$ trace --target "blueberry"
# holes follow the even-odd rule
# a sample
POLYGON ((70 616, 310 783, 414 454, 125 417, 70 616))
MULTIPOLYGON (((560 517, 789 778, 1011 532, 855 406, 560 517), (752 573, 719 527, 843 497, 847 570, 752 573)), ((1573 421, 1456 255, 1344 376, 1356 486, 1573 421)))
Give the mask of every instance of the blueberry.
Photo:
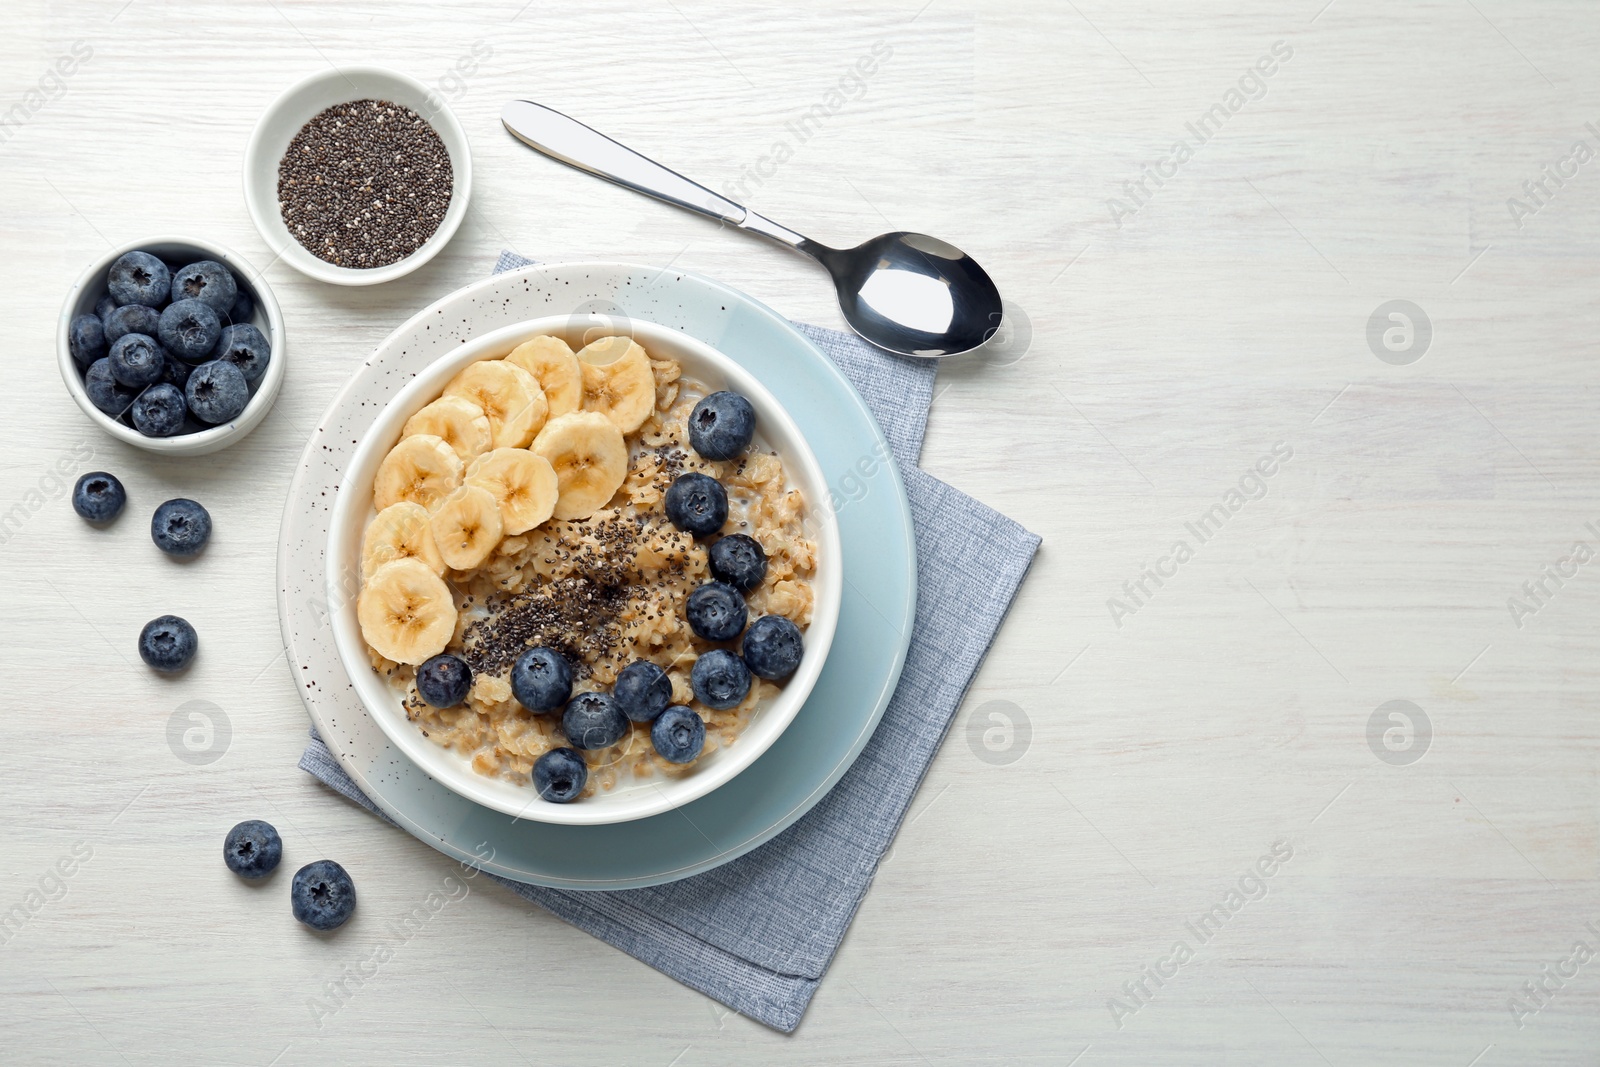
POLYGON ((755 425, 755 412, 749 401, 739 394, 727 391, 720 391, 706 396, 694 406, 688 420, 690 442, 699 456, 711 460, 726 460, 737 456, 747 448, 752 441, 755 425))
POLYGON ((103 325, 109 324, 110 315, 119 305, 109 294, 99 298, 94 307, 94 314, 101 319, 103 325))
POLYGON ((175 303, 191 300, 200 300, 218 315, 230 312, 238 293, 237 283, 232 274, 222 265, 213 261, 198 261, 182 268, 172 274, 169 298, 175 303))
POLYGON ((142 334, 153 338, 158 334, 160 314, 156 309, 137 304, 130 304, 115 309, 104 322, 105 337, 108 344, 112 344, 121 337, 131 333, 142 334))
POLYGON ((253 385, 265 374, 270 357, 270 347, 264 335, 253 325, 245 323, 224 328, 217 343, 211 354, 211 358, 225 360, 239 368, 248 384, 253 385))
POLYGON ((466 698, 472 682, 472 673, 468 663, 455 655, 439 654, 425 661, 417 670, 416 681, 418 691, 424 701, 436 708, 451 708, 460 705, 466 698))
POLYGON ((164 502, 154 511, 151 524, 151 536, 156 545, 164 552, 176 558, 189 558, 200 552, 208 542, 212 529, 211 518, 205 508, 197 502, 186 498, 176 498, 164 502))
POLYGON ((291 887, 291 901, 294 917, 303 924, 320 931, 333 930, 348 921, 356 906, 356 895, 351 877, 341 865, 333 861, 321 860, 306 865, 296 872, 291 887))
POLYGON ((226 422, 237 417, 249 402, 248 385, 240 369, 227 361, 215 360, 201 365, 193 370, 185 387, 185 395, 190 410, 200 421, 214 425, 226 422))
POLYGON ((248 292, 240 285, 232 305, 229 309, 226 316, 230 324, 244 324, 250 322, 254 314, 254 303, 248 292))
POLYGON ((261 820, 247 820, 235 825, 227 835, 224 848, 225 861, 230 870, 246 879, 255 880, 266 877, 278 867, 282 856, 282 842, 279 834, 271 824, 261 820))
POLYGON ((68 340, 69 351, 75 361, 86 367, 106 355, 108 342, 105 325, 99 317, 93 314, 85 314, 74 317, 69 323, 68 340))
POLYGON ((553 648, 538 646, 526 650, 516 659, 511 672, 510 683, 514 696, 525 708, 536 713, 553 711, 564 706, 570 697, 574 674, 565 658, 553 648))
POLYGON ((700 536, 707 536, 720 530, 727 518, 728 508, 726 492, 717 480, 703 473, 691 472, 679 475, 668 489, 665 498, 665 510, 668 518, 678 529, 700 536))
POLYGON ((81 476, 75 484, 72 497, 72 506, 79 516, 92 523, 107 523, 118 517, 126 504, 126 492, 121 482, 114 476, 105 472, 90 472, 81 476))
POLYGON ((540 797, 549 803, 568 803, 578 798, 586 785, 588 774, 587 765, 579 753, 571 748, 559 747, 548 751, 539 757, 533 768, 533 783, 540 797))
POLYGON ((573 748, 581 750, 603 749, 618 742, 628 732, 629 722, 611 696, 600 692, 583 692, 568 702, 562 717, 562 728, 573 748))
POLYGON ((661 667, 651 661, 639 660, 629 664, 620 671, 613 686, 612 695, 618 706, 629 719, 635 722, 648 722, 656 718, 671 703, 672 683, 661 667))
POLYGON ((174 356, 169 352, 163 351, 164 357, 163 370, 161 381, 175 386, 182 390, 186 389, 186 384, 194 369, 192 365, 174 356))
POLYGON ((164 353, 154 339, 144 334, 124 334, 111 346, 108 358, 112 375, 120 384, 138 389, 160 380, 164 367, 164 353))
POLYGON ((747 617, 747 609, 741 593, 732 586, 719 581, 710 581, 701 585, 690 594, 686 602, 685 613, 690 627, 698 636, 711 641, 731 641, 743 630, 747 617))
POLYGON ((701 655, 696 661, 691 671, 691 684, 696 698, 702 703, 716 710, 725 710, 738 704, 746 697, 751 685, 751 676, 744 662, 732 652, 722 649, 715 649, 701 655))
POLYGON ((180 300, 173 303, 160 313, 158 335, 163 346, 176 355, 193 363, 205 362, 221 337, 222 327, 216 311, 199 300, 180 300))
POLYGON ((711 575, 743 592, 748 592, 759 586, 764 579, 767 567, 767 557, 759 542, 746 534, 733 534, 721 538, 709 548, 708 553, 711 575))
POLYGON ((703 719, 690 708, 680 705, 675 705, 665 709, 651 727, 651 740, 658 754, 670 762, 680 764, 690 762, 699 756, 703 748, 705 736, 705 724, 703 719))
POLYGON ((142 251, 133 251, 124 254, 111 265, 108 274, 108 286, 110 295, 119 305, 138 304, 158 309, 168 301, 171 285, 171 274, 167 266, 154 256, 142 251))
POLYGON ((129 408, 140 391, 117 382, 112 373, 110 357, 99 359, 90 366, 85 376, 85 391, 96 408, 114 418, 119 417, 129 408))
POLYGON ((175 615, 164 615, 149 622, 141 630, 138 642, 139 654, 146 664, 159 672, 170 673, 181 671, 189 665, 197 651, 198 640, 196 631, 189 622, 175 615))
POLYGON ((178 434, 182 429, 187 411, 182 393, 177 386, 164 382, 150 386, 136 398, 131 408, 131 416, 134 426, 141 434, 151 437, 166 437, 178 434))
POLYGON ((782 616, 768 615, 754 621, 744 635, 741 648, 742 656, 751 673, 766 680, 780 680, 792 674, 802 661, 804 651, 803 636, 794 622, 782 616))

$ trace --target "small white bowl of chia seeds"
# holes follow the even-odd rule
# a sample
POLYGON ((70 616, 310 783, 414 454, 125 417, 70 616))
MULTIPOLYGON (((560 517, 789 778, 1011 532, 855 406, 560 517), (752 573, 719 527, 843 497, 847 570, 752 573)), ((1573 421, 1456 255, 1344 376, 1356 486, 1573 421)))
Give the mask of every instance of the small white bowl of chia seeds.
POLYGON ((244 186, 246 203, 258 231, 281 259, 310 277, 340 285, 372 285, 406 275, 433 257, 452 238, 467 210, 471 188, 471 151, 464 129, 444 102, 424 84, 397 71, 371 66, 345 67, 316 73, 291 86, 272 103, 253 131, 245 153, 244 186))

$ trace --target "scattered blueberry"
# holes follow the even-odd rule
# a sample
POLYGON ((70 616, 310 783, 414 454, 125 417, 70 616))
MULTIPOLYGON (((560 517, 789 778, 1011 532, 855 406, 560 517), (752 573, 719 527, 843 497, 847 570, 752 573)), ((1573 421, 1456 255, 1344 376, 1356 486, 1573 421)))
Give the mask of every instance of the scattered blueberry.
POLYGON ((356 895, 352 881, 344 868, 334 861, 322 860, 305 865, 296 872, 291 888, 291 900, 294 917, 302 923, 320 931, 332 930, 344 924, 350 917, 356 906, 356 895))
POLYGON ((185 393, 190 411, 201 421, 214 425, 226 422, 237 417, 249 402, 248 385, 240 369, 227 361, 215 360, 203 364, 193 370, 185 387, 185 393))
POLYGON ((667 707, 654 722, 651 729, 651 739, 656 750, 665 760, 680 764, 690 762, 699 756, 703 748, 705 736, 705 724, 703 719, 690 708, 680 705, 667 707))
POLYGON ((510 683, 515 697, 525 708, 536 713, 553 711, 564 706, 570 697, 573 680, 572 670, 564 657, 552 648, 537 646, 524 651, 516 660, 511 671, 510 683))
POLYGON ((733 534, 721 538, 710 547, 708 554, 710 569, 713 576, 743 592, 748 592, 759 586, 764 579, 767 567, 767 557, 759 542, 746 534, 733 534))
POLYGON ((707 536, 720 530, 727 518, 728 508, 726 492, 716 479, 700 472, 688 472, 678 476, 667 490, 664 503, 667 517, 679 529, 698 536, 707 536))
POLYGON ((151 536, 156 545, 164 552, 177 558, 189 558, 200 552, 208 542, 212 529, 211 518, 205 508, 197 502, 186 498, 176 498, 164 502, 154 511, 151 524, 151 536))
POLYGON ((694 406, 688 420, 690 441, 696 452, 706 460, 730 460, 745 450, 752 441, 755 425, 755 412, 749 401, 739 394, 727 391, 719 391, 706 396, 694 406))
POLYGON ((164 359, 162 381, 184 390, 188 380, 194 369, 192 365, 164 351, 164 359))
POLYGON ((187 412, 182 392, 177 386, 163 382, 149 387, 136 398, 131 408, 131 418, 135 427, 140 433, 150 437, 169 437, 181 432, 187 412))
POLYGON ((248 384, 253 385, 265 374, 270 358, 270 347, 265 337, 254 325, 244 323, 223 328, 217 344, 211 353, 211 358, 225 360, 239 368, 248 384))
POLYGON ((766 615, 754 621, 744 635, 741 648, 742 656, 752 674, 768 680, 780 680, 792 674, 802 661, 804 650, 803 637, 798 627, 790 619, 777 615, 766 615))
POLYGON ((468 663, 455 655, 439 654, 425 661, 417 670, 416 681, 418 691, 424 701, 436 708, 451 708, 460 705, 466 698, 472 683, 472 673, 468 663))
POLYGON ((108 274, 108 286, 111 296, 119 305, 140 304, 154 308, 162 306, 168 301, 171 288, 171 274, 167 266, 154 256, 142 251, 133 251, 124 254, 111 265, 108 274))
POLYGON ((619 672, 612 688, 613 699, 628 718, 635 722, 650 722, 671 704, 672 686, 671 680, 660 666, 647 660, 639 660, 629 664, 619 672))
POLYGON ((568 803, 578 798, 586 785, 588 774, 587 765, 579 753, 571 748, 559 747, 548 751, 539 757, 533 768, 533 782, 540 797, 549 803, 568 803))
POLYGON ((572 747, 581 750, 603 749, 618 742, 628 732, 629 722, 610 695, 599 692, 583 692, 568 702, 562 717, 562 728, 572 747))
POLYGON ((138 651, 145 663, 155 670, 165 673, 181 671, 189 665, 197 652, 198 638, 194 627, 183 618, 173 615, 164 615, 149 622, 141 630, 138 642, 138 651))
POLYGON ((200 261, 181 268, 172 275, 170 297, 175 304, 188 300, 198 300, 208 305, 213 312, 219 315, 228 313, 232 307, 238 294, 237 284, 232 274, 222 265, 213 261, 200 261))
POLYGON ((142 334, 125 334, 111 346, 108 358, 112 375, 120 384, 138 389, 160 380, 164 367, 164 353, 154 339, 142 334))
POLYGON ((94 307, 94 314, 101 319, 103 325, 107 325, 113 311, 120 305, 108 294, 99 298, 94 307))
POLYGON ((192 363, 206 362, 221 336, 222 327, 216 311, 206 303, 196 300, 177 300, 160 313, 158 332, 161 344, 174 354, 192 363))
POLYGON ((693 632, 709 641, 725 641, 734 639, 744 628, 747 617, 747 609, 742 595, 732 586, 719 581, 710 581, 701 585, 688 596, 685 609, 686 618, 693 632))
POLYGON ((266 877, 278 867, 282 854, 282 842, 279 834, 271 824, 261 820, 247 820, 234 826, 227 835, 224 848, 225 861, 230 870, 246 879, 255 880, 266 877))
POLYGON ((725 710, 739 704, 747 695, 751 685, 751 675, 744 662, 732 652, 722 649, 714 649, 699 656, 691 671, 691 684, 696 698, 713 709, 725 710))
POLYGON ((114 476, 105 472, 90 472, 81 476, 75 484, 72 497, 72 506, 79 516, 92 523, 107 523, 119 516, 126 503, 126 492, 121 482, 114 476))
POLYGON ((236 296, 226 316, 231 324, 244 324, 250 322, 254 313, 254 303, 249 293, 245 291, 243 287, 238 287, 236 296))
POLYGON ((132 333, 141 334, 154 338, 158 333, 160 317, 160 312, 153 308, 138 304, 129 304, 115 309, 104 322, 105 337, 108 344, 112 344, 123 336, 132 333))
POLYGON ((123 414, 137 397, 139 390, 124 385, 116 380, 112 373, 110 357, 99 359, 90 366, 85 376, 85 390, 92 403, 101 411, 114 418, 123 414))
POLYGON ((84 314, 75 317, 69 322, 68 341, 69 352, 77 363, 86 366, 105 356, 108 342, 105 325, 98 316, 91 314, 84 314))

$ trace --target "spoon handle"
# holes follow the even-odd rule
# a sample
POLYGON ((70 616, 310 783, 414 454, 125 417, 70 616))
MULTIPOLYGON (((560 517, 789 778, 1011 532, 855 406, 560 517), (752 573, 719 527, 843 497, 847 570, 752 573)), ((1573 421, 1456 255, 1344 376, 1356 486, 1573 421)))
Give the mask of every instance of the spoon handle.
POLYGON ((502 110, 502 122, 513 135, 535 149, 559 161, 615 183, 706 216, 756 232, 788 246, 810 253, 814 243, 640 154, 580 122, 550 108, 527 100, 512 100, 502 110))

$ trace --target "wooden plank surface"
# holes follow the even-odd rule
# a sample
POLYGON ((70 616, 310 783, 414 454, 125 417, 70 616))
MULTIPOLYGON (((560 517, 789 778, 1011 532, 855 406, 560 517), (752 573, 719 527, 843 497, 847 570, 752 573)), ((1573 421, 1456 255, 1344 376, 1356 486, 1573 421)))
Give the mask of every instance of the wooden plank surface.
POLYGON ((1574 142, 1600 153, 1600 11, 1576 0, 925 3, 336 3, 111 1, 8 5, 0 25, 0 286, 7 313, 0 513, 23 507, 2 548, 10 728, 0 756, 0 910, 28 903, 29 919, 0 946, 0 1046, 14 1063, 322 1063, 1413 1064, 1443 1067, 1592 1063, 1600 1042, 1600 967, 1573 948, 1600 949, 1596 691, 1600 562, 1580 566, 1519 620, 1507 604, 1600 526, 1595 407, 1600 160, 1575 161, 1574 142), (923 466, 1043 535, 1041 555, 806 1019, 793 1038, 771 1033, 481 881, 427 924, 336 1014, 318 1020, 307 1002, 376 949, 383 919, 407 912, 455 871, 438 853, 357 811, 296 770, 306 719, 280 651, 273 573, 279 513, 303 439, 353 366, 412 311, 488 272, 499 250, 675 263, 723 279, 801 320, 840 323, 826 280, 793 256, 536 158, 498 128, 499 106, 514 94, 545 101, 718 188, 745 186, 756 209, 826 241, 906 227, 949 237, 989 266, 1026 326, 989 358, 942 367, 923 466), (186 231, 271 259, 242 205, 240 169, 248 131, 275 93, 306 72, 359 61, 391 65, 440 86, 474 141, 474 208, 450 248, 417 274, 371 290, 329 288, 275 264, 267 274, 291 324, 288 381, 273 413, 248 441, 205 461, 153 459, 100 436, 65 396, 54 363, 61 294, 108 243, 186 231), (322 941, 294 928, 278 892, 239 885, 217 860, 226 827, 254 815, 284 830, 291 862, 332 855, 359 872, 365 926, 322 941), (161 559, 142 533, 149 506, 174 494, 202 499, 218 523, 212 550, 188 566, 161 559), (182 679, 151 678, 133 656, 138 627, 168 610, 198 623, 206 654, 182 679), (134 503, 113 531, 91 531, 70 512, 62 483, 93 467, 118 472, 134 503), (224 757, 200 767, 174 757, 167 720, 196 698, 223 708, 232 729, 224 757), (1420 306, 1433 332, 1420 360, 1385 363, 1368 344, 1368 318, 1393 299, 1420 306), (820 131, 801 142, 788 127, 881 41, 891 53, 820 131), (1430 723, 1420 760, 1379 759, 1390 700, 1412 701, 1430 723), (1219 905, 1230 918, 1202 942, 1190 926, 1219 905), (1202 542, 1188 527, 1221 502, 1227 515, 1202 542), (66 78, 50 74, 77 43, 93 53, 66 78), (751 178, 781 140, 793 157, 751 178), (1275 845, 1292 856, 1249 876, 1275 845))

